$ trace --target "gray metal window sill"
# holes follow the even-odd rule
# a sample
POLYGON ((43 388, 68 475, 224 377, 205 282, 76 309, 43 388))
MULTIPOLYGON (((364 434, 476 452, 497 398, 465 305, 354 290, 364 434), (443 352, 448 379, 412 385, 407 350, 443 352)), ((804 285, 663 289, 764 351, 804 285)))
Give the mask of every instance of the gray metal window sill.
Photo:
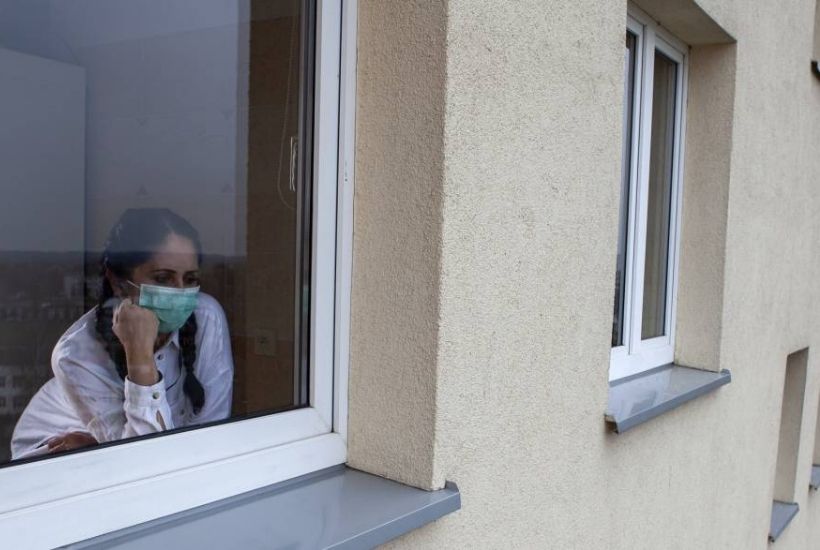
POLYGON ((719 372, 713 372, 669 364, 635 375, 610 382, 608 406, 604 418, 614 432, 621 433, 675 408, 691 400, 710 392, 731 381, 731 373, 725 369, 719 372))
POLYGON ((812 468, 810 480, 810 489, 816 491, 820 486, 820 465, 812 465, 812 468))
POLYGON ((135 550, 165 548, 191 550, 239 548, 244 550, 265 549, 329 549, 340 550, 372 548, 433 521, 460 508, 460 492, 454 484, 448 482, 444 489, 428 492, 342 466, 337 466, 194 509, 68 546, 72 549, 100 549, 135 550))
POLYGON ((797 503, 788 503, 775 500, 772 507, 769 537, 770 542, 775 542, 799 511, 799 507, 797 503))

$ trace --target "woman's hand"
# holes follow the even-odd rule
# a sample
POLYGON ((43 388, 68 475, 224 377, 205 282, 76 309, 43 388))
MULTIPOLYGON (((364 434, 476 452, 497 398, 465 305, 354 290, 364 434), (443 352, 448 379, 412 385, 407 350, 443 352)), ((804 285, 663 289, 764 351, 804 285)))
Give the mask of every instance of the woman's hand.
POLYGON ((153 356, 155 342, 158 335, 158 326, 159 322, 155 314, 149 310, 134 304, 130 299, 126 298, 116 308, 113 315, 113 331, 124 347, 127 361, 128 377, 132 382, 142 385, 152 385, 158 382, 159 378, 153 356))
POLYGON ((50 439, 47 444, 49 453, 51 454, 85 447, 98 444, 97 440, 89 434, 84 432, 70 432, 50 439))

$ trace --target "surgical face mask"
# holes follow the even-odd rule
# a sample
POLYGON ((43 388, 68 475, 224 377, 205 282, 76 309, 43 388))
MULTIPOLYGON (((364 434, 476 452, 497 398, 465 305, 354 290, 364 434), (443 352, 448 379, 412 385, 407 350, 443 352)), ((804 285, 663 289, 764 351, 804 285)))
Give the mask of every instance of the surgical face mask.
POLYGON ((138 305, 154 312, 159 321, 158 332, 163 333, 169 333, 177 330, 182 327, 196 308, 200 286, 182 289, 145 284, 137 285, 130 281, 126 282, 139 289, 139 298, 138 305))

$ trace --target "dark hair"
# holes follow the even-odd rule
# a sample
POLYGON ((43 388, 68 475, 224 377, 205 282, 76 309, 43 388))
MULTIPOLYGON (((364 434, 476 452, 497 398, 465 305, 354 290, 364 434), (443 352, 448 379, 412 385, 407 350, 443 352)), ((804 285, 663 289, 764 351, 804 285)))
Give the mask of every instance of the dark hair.
MULTIPOLYGON (((127 373, 127 366, 124 348, 113 331, 113 308, 106 306, 106 302, 115 295, 106 275, 107 270, 120 279, 129 279, 136 267, 148 261, 171 233, 190 239, 196 248, 198 260, 201 264, 201 246, 197 232, 189 222, 169 209, 161 208, 126 209, 110 232, 101 261, 102 289, 96 313, 96 330, 115 366, 120 377, 124 380, 127 373)), ((194 414, 198 414, 204 404, 205 398, 204 389, 194 373, 194 365, 196 358, 196 342, 197 322, 193 313, 179 331, 182 363, 185 369, 183 391, 193 406, 194 414)))

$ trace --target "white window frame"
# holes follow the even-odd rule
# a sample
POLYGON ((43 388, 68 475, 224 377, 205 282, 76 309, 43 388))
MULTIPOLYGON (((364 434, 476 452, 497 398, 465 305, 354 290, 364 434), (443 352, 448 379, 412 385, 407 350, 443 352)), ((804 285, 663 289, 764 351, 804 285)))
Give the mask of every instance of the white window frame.
POLYGON ((675 325, 679 260, 685 124, 685 113, 688 72, 688 47, 665 30, 639 9, 630 5, 627 26, 628 31, 636 36, 635 83, 632 100, 634 105, 630 149, 630 171, 627 230, 627 251, 624 293, 623 345, 612 347, 609 380, 624 378, 674 361, 675 325), (670 237, 667 280, 665 335, 645 340, 641 340, 648 192, 651 136, 654 60, 656 50, 678 64, 673 145, 671 205, 670 210, 670 237))
POLYGON ((356 0, 317 0, 313 207, 310 407, 136 441, 0 468, 0 531, 4 548, 53 548, 161 517, 345 462, 346 456, 347 386, 352 230, 354 100, 355 91, 356 0))

